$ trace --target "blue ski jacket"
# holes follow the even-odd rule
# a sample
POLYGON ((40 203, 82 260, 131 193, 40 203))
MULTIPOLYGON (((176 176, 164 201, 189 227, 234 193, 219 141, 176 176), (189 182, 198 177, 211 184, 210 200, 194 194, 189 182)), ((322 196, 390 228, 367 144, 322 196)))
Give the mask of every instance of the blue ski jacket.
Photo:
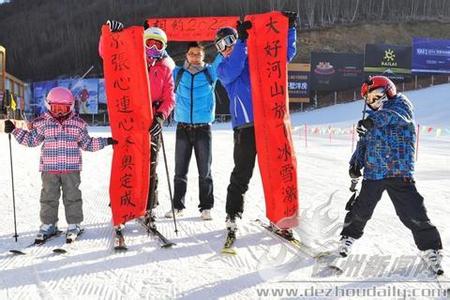
POLYGON ((184 68, 184 72, 181 76, 180 80, 176 89, 176 101, 174 119, 179 122, 194 124, 205 123, 210 123, 214 121, 215 117, 215 86, 218 78, 217 75, 217 66, 222 60, 222 56, 218 54, 212 64, 205 64, 204 69, 194 73, 192 73, 184 67, 176 66, 173 72, 174 81, 176 81, 177 75, 180 69, 184 68), (205 72, 208 72, 210 79, 208 76, 205 72))
MULTIPOLYGON (((230 101, 230 111, 233 129, 244 125, 253 123, 253 111, 251 89, 246 41, 238 40, 230 56, 223 59, 221 63, 218 65, 217 72, 219 79, 226 90, 230 101)), ((296 54, 296 28, 290 28, 288 32, 288 48, 287 59, 289 63, 296 54)))
POLYGON ((364 168, 364 179, 377 180, 394 177, 401 177, 412 178, 414 171, 415 146, 416 136, 413 109, 413 105, 405 95, 399 93, 394 97, 384 102, 382 107, 376 111, 368 111, 368 117, 372 119, 375 126, 368 130, 365 136, 360 139, 350 161, 351 166, 356 163, 359 167, 364 168))

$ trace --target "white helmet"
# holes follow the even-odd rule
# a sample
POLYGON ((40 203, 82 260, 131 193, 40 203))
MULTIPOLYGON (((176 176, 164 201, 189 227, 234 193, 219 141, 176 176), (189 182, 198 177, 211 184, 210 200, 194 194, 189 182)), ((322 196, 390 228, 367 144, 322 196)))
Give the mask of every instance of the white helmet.
POLYGON ((167 46, 167 36, 165 32, 161 28, 155 27, 148 27, 144 32, 144 43, 147 56, 154 58, 160 58, 164 52, 167 46))

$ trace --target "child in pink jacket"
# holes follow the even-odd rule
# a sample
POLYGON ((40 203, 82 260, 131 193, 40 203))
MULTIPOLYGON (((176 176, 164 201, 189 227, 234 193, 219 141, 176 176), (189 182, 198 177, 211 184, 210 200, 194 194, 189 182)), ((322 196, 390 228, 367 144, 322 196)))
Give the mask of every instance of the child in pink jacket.
POLYGON ((55 87, 48 93, 45 103, 48 111, 31 122, 29 131, 15 127, 14 123, 9 120, 5 120, 5 133, 12 133, 20 144, 30 147, 36 147, 42 143, 39 169, 41 173, 42 185, 40 200, 40 219, 42 224, 36 238, 35 243, 43 243, 48 238, 58 233, 57 223, 59 199, 62 191, 66 219, 68 226, 66 234, 67 242, 73 241, 82 230, 80 224, 83 220, 81 192, 79 188, 82 165, 81 149, 85 151, 99 151, 107 145, 118 144, 113 138, 93 138, 89 136, 86 122, 73 112, 74 104, 74 98, 71 91, 62 87, 55 87))

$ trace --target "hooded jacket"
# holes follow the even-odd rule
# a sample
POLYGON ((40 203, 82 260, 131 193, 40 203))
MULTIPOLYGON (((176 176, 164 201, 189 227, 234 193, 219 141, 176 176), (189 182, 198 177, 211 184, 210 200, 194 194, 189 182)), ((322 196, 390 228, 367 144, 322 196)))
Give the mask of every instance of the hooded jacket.
MULTIPOLYGON (((239 39, 236 43, 230 56, 223 59, 221 63, 218 65, 217 72, 219 79, 226 90, 230 101, 230 111, 232 122, 232 127, 235 128, 252 124, 254 120, 251 89, 247 48, 247 42, 239 39)), ((290 62, 296 53, 296 28, 289 28, 288 33, 287 61, 290 62)))
POLYGON ((173 78, 176 80, 177 76, 181 69, 184 69, 177 88, 175 92, 176 94, 175 119, 178 122, 194 124, 205 123, 210 123, 214 121, 215 117, 215 86, 218 78, 216 70, 218 65, 222 60, 222 56, 218 54, 212 64, 206 64, 197 70, 187 64, 182 67, 175 67, 173 74, 173 78), (212 82, 209 82, 208 75, 204 72, 208 72, 212 82))
POLYGON ((374 126, 368 130, 365 136, 360 139, 350 161, 351 165, 355 164, 364 169, 364 179, 377 180, 394 177, 401 177, 412 178, 414 171, 415 146, 416 136, 413 109, 413 105, 405 95, 398 93, 396 96, 384 102, 382 107, 376 111, 368 111, 368 117, 372 119, 374 126))
POLYGON ((30 147, 36 147, 42 143, 40 159, 39 171, 46 172, 62 173, 66 172, 81 171, 82 167, 82 163, 81 150, 94 152, 103 149, 107 144, 107 138, 98 138, 90 137, 87 130, 87 123, 78 116, 72 113, 68 118, 60 122, 47 112, 32 121, 29 131, 19 128, 15 128, 12 133, 18 142, 23 145, 30 147))

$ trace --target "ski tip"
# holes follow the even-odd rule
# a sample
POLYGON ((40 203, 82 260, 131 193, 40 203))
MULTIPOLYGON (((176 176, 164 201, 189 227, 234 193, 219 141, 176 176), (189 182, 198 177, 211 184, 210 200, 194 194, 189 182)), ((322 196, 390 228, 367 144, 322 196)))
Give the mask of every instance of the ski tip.
POLYGON ((437 270, 436 274, 439 275, 439 276, 444 274, 444 270, 440 269, 438 270, 437 270))
POLYGON ((114 247, 114 250, 117 252, 123 252, 128 250, 129 249, 125 246, 118 246, 114 247))
POLYGON ((344 272, 344 270, 337 266, 331 265, 329 265, 328 268, 334 271, 337 276, 338 274, 338 276, 343 274, 344 272))
POLYGON ((237 254, 236 250, 229 248, 223 248, 221 251, 222 254, 233 255, 237 255, 237 254))
POLYGON ((53 249, 53 252, 59 254, 64 254, 68 252, 64 249, 62 248, 56 248, 58 249, 53 249))
POLYGON ((11 253, 17 255, 25 255, 27 254, 19 250, 13 249, 8 251, 11 253))
POLYGON ((166 244, 162 244, 161 247, 162 248, 172 248, 170 247, 177 245, 174 243, 164 243, 166 244))

